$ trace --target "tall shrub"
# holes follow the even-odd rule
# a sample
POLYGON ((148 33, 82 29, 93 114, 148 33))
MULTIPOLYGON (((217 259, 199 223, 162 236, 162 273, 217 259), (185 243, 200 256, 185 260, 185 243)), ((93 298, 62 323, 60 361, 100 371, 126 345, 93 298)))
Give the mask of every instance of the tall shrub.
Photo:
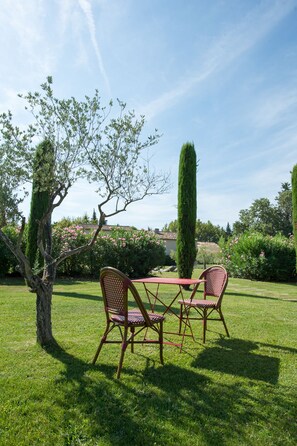
MULTIPOLYGON (((59 266, 58 272, 60 275, 73 276, 92 276, 98 278, 100 269, 105 266, 111 266, 117 268, 131 277, 139 277, 147 276, 152 269, 157 266, 161 266, 165 264, 165 247, 163 243, 154 233, 150 233, 146 231, 131 231, 115 230, 108 234, 100 234, 95 243, 91 251, 80 253, 74 258, 66 258, 59 266)), ((93 235, 84 232, 83 227, 77 225, 66 227, 56 224, 53 231, 53 252, 74 249, 83 243, 87 243, 93 235)))
POLYGON ((292 217, 293 229, 296 257, 296 274, 297 272, 297 164, 296 164, 293 169, 292 174, 292 201, 293 213, 292 217))
MULTIPOLYGON (((42 261, 39 255, 38 246, 37 242, 39 222, 44 215, 48 208, 49 204, 50 191, 42 189, 40 179, 46 170, 50 177, 53 166, 53 147, 49 141, 45 140, 37 146, 35 154, 34 163, 33 178, 32 191, 30 213, 28 227, 26 251, 26 256, 28 257, 31 267, 39 268, 42 267, 42 261)), ((47 225, 51 224, 50 218, 49 220, 48 218, 47 225)))
POLYGON ((251 279, 269 281, 290 281, 296 279, 295 270, 295 253, 293 240, 286 237, 280 234, 274 237, 254 232, 246 232, 240 236, 231 238, 224 242, 222 238, 220 242, 222 250, 222 261, 230 276, 251 279))
MULTIPOLYGON (((92 239, 92 234, 84 232, 83 227, 79 225, 64 226, 64 222, 63 221, 53 226, 53 253, 54 257, 58 252, 63 252, 78 248, 78 247, 88 243, 92 239)), ((83 252, 74 257, 69 257, 59 264, 58 271, 57 271, 59 275, 68 276, 89 276, 91 269, 91 258, 92 251, 86 251, 88 252, 83 252)))
POLYGON ((177 259, 178 273, 180 278, 190 278, 192 275, 196 253, 195 232, 197 208, 196 185, 196 153, 193 143, 187 143, 182 146, 179 163, 178 192, 178 221, 177 244, 177 259))

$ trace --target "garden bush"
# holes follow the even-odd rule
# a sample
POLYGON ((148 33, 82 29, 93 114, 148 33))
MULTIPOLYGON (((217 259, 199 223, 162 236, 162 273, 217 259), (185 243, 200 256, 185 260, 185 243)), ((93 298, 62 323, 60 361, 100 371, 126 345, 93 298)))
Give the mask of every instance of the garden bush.
POLYGON ((100 234, 92 252, 93 260, 92 259, 93 269, 92 274, 97 275, 100 268, 104 266, 112 266, 120 270, 131 277, 135 277, 146 276, 155 266, 165 265, 165 248, 163 242, 159 240, 155 234, 144 231, 131 231, 115 230, 109 235, 100 234))
MULTIPOLYGON (((144 231, 131 231, 115 230, 108 234, 100 233, 96 242, 92 250, 67 259, 59 265, 58 274, 68 276, 89 276, 98 277, 100 269, 105 266, 111 266, 120 270, 131 277, 138 277, 147 275, 155 266, 165 265, 165 248, 162 241, 157 238, 155 234, 144 231)), ((58 252, 62 247, 62 251, 75 248, 88 242, 92 235, 84 232, 81 226, 62 227, 58 225, 54 229, 53 233, 54 245, 54 251, 58 252)))
POLYGON ((221 239, 220 244, 222 251, 222 261, 231 277, 235 277, 259 280, 272 281, 288 281, 296 279, 295 268, 295 251, 292 237, 289 239, 281 235, 274 236, 274 237, 257 233, 249 233, 247 232, 238 237, 234 237, 224 242, 221 239))
MULTIPOLYGON (((74 225, 67 227, 57 224, 53 230, 53 256, 56 257, 61 252, 77 248, 88 243, 91 238, 91 234, 85 233, 82 226, 78 225, 74 225)), ((59 266, 57 271, 58 275, 71 276, 90 276, 91 272, 91 261, 90 252, 85 252, 78 255, 72 256, 64 260, 59 266)))

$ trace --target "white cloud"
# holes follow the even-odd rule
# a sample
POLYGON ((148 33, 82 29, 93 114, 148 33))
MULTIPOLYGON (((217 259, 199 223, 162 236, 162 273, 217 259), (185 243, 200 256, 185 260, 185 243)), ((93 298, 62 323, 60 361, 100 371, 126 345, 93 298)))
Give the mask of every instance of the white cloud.
POLYGON ((281 1, 277 0, 273 2, 263 2, 252 10, 240 23, 232 28, 218 39, 216 44, 205 50, 206 58, 202 61, 200 70, 193 76, 182 79, 176 87, 166 92, 159 97, 142 107, 141 112, 149 119, 160 113, 170 107, 178 99, 186 95, 191 91, 199 84, 228 66, 232 62, 254 46, 297 6, 296 0, 289 0, 281 1))
POLYGON ((284 90, 282 86, 280 90, 267 92, 265 94, 259 101, 252 115, 250 116, 255 126, 266 128, 272 127, 280 123, 284 123, 284 121, 292 121, 296 122, 295 115, 296 117, 297 103, 297 90, 295 87, 291 88, 287 86, 284 90))
POLYGON ((90 0, 79 0, 80 6, 84 13, 86 18, 89 31, 91 37, 91 41, 95 52, 99 67, 102 76, 106 85, 108 92, 109 96, 111 96, 111 91, 108 77, 104 66, 102 57, 99 45, 97 40, 96 33, 96 28, 90 0))

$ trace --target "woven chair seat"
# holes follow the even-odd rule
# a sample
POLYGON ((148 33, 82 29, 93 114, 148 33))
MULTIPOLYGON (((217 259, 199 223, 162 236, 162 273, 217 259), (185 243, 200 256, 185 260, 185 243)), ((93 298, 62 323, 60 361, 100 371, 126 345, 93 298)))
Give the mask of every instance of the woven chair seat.
POLYGON ((214 301, 207 300, 203 299, 204 300, 191 299, 193 300, 187 299, 183 300, 179 300, 179 303, 190 307, 190 306, 194 307, 215 308, 217 303, 214 301))
MULTIPOLYGON (((139 326, 146 325, 145 319, 144 318, 140 310, 131 310, 129 311, 128 312, 128 325, 131 326, 139 326)), ((147 313, 152 323, 158 323, 164 320, 165 319, 163 315, 158 314, 154 313, 147 313)), ((111 318, 112 321, 118 324, 123 324, 124 326, 125 320, 125 316, 121 315, 112 315, 111 318)))

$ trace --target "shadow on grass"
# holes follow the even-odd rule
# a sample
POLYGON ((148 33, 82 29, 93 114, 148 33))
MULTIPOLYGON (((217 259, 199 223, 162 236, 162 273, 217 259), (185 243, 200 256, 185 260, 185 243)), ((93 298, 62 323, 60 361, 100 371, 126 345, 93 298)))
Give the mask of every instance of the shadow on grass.
MULTIPOLYGON (((288 435, 294 435, 292 402, 285 392, 275 391, 276 387, 264 383, 260 385, 252 383, 248 386, 239 381, 230 383, 212 379, 197 371, 197 367, 203 368, 203 363, 206 368, 231 373, 231 367, 214 367, 217 361, 227 362, 238 353, 245 355, 245 363, 251 355, 253 364, 257 367, 267 366, 275 368, 276 364, 253 358, 252 350, 255 344, 236 341, 230 344, 222 342, 220 348, 225 357, 210 354, 207 359, 205 350, 197 359, 196 369, 188 369, 170 363, 162 366, 145 355, 145 348, 140 348, 134 355, 144 367, 134 368, 129 365, 128 354, 125 360, 121 381, 115 379, 118 357, 114 353, 115 364, 100 364, 92 365, 70 354, 58 345, 46 349, 48 353, 64 364, 65 368, 57 378, 56 385, 63 390, 63 397, 59 402, 64 410, 63 433, 65 444, 86 444, 135 445, 174 445, 180 442, 187 445, 201 444, 206 445, 228 445, 232 438, 233 444, 251 444, 246 427, 249 423, 268 424, 275 427, 275 422, 287 429, 288 435), (271 404, 271 410, 262 410, 271 404), (282 418, 282 413, 287 415, 282 418)), ((248 372, 244 374, 244 367, 240 360, 238 366, 242 376, 253 375, 252 366, 248 366, 248 372)), ((272 442, 278 439, 279 432, 272 427, 269 435, 272 442)), ((276 368, 268 378, 266 375, 266 382, 276 382, 276 368)))
POLYGON ((275 297, 260 295, 252 293, 245 293, 237 292, 227 291, 226 290, 225 295, 240 297, 245 297, 259 299, 271 300, 275 301, 297 302, 297 299, 293 299, 290 297, 286 298, 280 297, 275 297))
POLYGON ((89 294, 80 293, 72 292, 68 292, 62 291, 64 292, 58 292, 54 290, 53 292, 53 296, 71 297, 72 298, 85 299, 99 301, 103 301, 102 296, 96 296, 89 294))
POLYGON ((223 338, 217 341, 217 346, 205 349, 199 354, 192 364, 195 367, 230 374, 235 376, 244 377, 253 380, 259 380, 267 383, 274 384, 278 383, 280 362, 278 358, 256 354, 255 351, 259 348, 257 344, 253 342, 237 339, 227 339, 223 338))
MULTIPOLYGON (((72 292, 64 292, 66 291, 58 292, 54 291, 52 296, 70 297, 68 298, 83 299, 92 300, 100 302, 103 302, 103 297, 100 295, 96 296, 89 294, 80 293, 72 292)), ((153 309, 158 312, 163 313, 165 307, 160 304, 156 304, 153 309)), ((136 304, 134 300, 129 300, 128 303, 128 307, 131 308, 135 308, 136 304)), ((143 301, 144 305, 149 312, 151 309, 149 302, 143 301)), ((175 310, 176 313, 179 310, 175 310)))

